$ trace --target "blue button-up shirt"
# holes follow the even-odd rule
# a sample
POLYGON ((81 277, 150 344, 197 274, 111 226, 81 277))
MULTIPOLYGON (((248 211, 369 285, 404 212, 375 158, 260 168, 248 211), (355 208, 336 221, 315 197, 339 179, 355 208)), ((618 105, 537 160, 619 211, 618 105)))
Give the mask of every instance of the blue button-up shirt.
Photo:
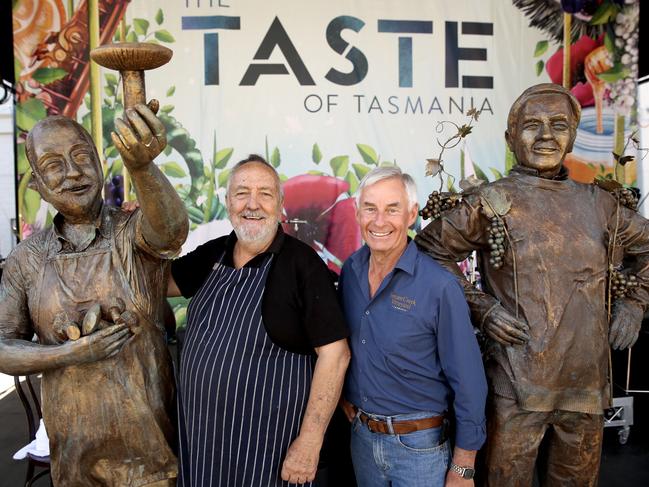
POLYGON ((392 415, 426 411, 441 414, 448 410, 449 401, 453 401, 457 425, 456 434, 456 446, 469 450, 478 450, 485 441, 485 406, 487 386, 480 351, 475 337, 463 291, 455 276, 444 269, 430 257, 417 249, 415 243, 411 240, 394 268, 384 279, 374 296, 370 297, 368 274, 370 250, 365 245, 350 257, 343 267, 340 279, 340 289, 345 313, 351 332, 350 341, 352 355, 345 386, 345 398, 367 412, 384 415, 392 415))

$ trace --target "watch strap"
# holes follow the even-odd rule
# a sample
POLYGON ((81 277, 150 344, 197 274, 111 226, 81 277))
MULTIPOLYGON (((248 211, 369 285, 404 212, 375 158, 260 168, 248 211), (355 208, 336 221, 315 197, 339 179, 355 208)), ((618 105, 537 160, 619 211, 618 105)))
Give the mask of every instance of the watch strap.
POLYGON ((460 466, 452 462, 451 462, 450 466, 450 470, 456 473, 465 479, 473 479, 476 470, 472 467, 466 467, 460 466))

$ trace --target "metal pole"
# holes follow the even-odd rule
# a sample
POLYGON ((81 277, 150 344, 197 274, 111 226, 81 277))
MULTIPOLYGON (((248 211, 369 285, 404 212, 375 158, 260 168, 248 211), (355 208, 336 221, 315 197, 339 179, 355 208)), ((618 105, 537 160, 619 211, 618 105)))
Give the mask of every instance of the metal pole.
MULTIPOLYGON (((101 92, 101 77, 100 66, 90 59, 90 86, 91 108, 91 133, 92 137, 95 142, 102 165, 104 164, 102 123, 101 92)), ((88 0, 89 49, 92 50, 99 46, 100 33, 99 20, 99 11, 98 0, 88 0)))

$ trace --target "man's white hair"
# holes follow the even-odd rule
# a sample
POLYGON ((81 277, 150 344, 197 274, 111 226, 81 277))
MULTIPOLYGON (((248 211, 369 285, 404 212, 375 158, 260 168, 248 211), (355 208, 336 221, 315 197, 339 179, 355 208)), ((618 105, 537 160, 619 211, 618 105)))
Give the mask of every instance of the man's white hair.
POLYGON ((407 194, 409 208, 418 203, 416 183, 410 175, 401 171, 401 169, 397 166, 379 166, 368 173, 364 176, 360 183, 355 196, 357 207, 360 206, 360 199, 363 189, 384 180, 394 178, 398 178, 403 184, 407 194))

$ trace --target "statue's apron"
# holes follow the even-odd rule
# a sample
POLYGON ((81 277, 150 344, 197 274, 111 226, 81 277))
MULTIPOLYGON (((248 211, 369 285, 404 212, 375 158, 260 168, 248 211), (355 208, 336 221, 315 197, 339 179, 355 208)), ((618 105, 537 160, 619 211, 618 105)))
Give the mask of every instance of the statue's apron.
POLYGON ((42 383, 42 404, 44 420, 50 440, 52 478, 55 486, 66 487, 110 486, 160 486, 175 485, 177 460, 169 445, 175 436, 169 414, 173 399, 173 375, 170 358, 162 331, 137 307, 114 240, 111 219, 105 219, 105 238, 98 240, 95 247, 76 253, 58 253, 59 244, 52 230, 49 235, 40 275, 36 283, 36 304, 32 317, 41 344, 54 344, 58 342, 51 327, 55 316, 64 310, 73 315, 80 312, 80 318, 96 302, 106 310, 112 298, 122 298, 126 308, 137 315, 139 330, 116 356, 97 362, 60 368, 44 373, 42 383))

